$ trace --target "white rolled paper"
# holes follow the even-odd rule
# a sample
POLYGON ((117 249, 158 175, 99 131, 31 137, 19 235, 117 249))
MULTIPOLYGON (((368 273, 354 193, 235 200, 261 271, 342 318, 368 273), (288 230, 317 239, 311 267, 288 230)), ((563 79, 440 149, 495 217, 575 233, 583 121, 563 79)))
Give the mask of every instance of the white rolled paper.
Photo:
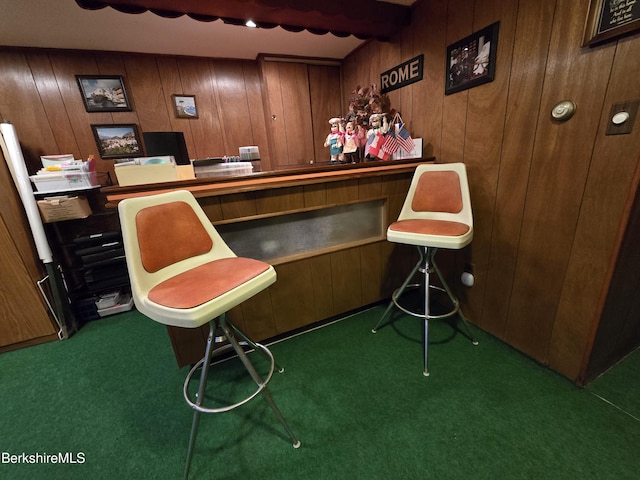
POLYGON ((47 240, 42 221, 37 205, 18 139, 16 131, 14 126, 6 121, 0 124, 0 145, 2 148, 4 156, 24 207, 39 257, 45 264, 53 262, 51 249, 47 240))

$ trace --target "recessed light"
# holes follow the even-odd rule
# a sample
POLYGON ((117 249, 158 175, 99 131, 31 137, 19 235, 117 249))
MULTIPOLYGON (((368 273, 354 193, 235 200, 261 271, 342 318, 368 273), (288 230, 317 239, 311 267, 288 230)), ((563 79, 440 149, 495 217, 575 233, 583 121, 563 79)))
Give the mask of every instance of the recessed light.
POLYGON ((251 28, 255 28, 257 27, 256 23, 252 20, 247 20, 245 24, 246 26, 251 28))

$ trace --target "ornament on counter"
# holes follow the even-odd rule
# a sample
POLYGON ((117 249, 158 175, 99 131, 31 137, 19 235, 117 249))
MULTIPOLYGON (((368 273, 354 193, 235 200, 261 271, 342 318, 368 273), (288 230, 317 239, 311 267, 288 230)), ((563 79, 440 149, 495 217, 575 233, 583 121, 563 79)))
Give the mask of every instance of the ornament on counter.
POLYGON ((344 163, 360 163, 360 138, 354 122, 351 121, 346 124, 345 128, 343 146, 344 163))
POLYGON ((344 129, 342 125, 342 118, 334 117, 329 120, 331 131, 327 136, 324 143, 324 147, 329 147, 330 151, 330 160, 332 164, 343 160, 343 145, 344 129))

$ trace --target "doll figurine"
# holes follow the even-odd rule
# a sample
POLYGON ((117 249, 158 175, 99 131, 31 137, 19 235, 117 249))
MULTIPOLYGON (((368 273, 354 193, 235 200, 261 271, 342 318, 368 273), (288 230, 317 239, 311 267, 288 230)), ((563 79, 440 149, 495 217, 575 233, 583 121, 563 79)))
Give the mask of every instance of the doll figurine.
MULTIPOLYGON (((385 135, 389 129, 388 120, 387 122, 386 114, 382 113, 378 113, 370 115, 369 122, 370 128, 367 132, 366 148, 365 152, 369 152, 369 146, 374 142, 376 134, 385 135)), ((374 160, 379 157, 375 155, 370 153, 366 153, 366 158, 370 160, 374 160)))
POLYGON ((341 161, 343 157, 343 140, 344 132, 342 127, 340 118, 335 117, 328 120, 331 127, 331 131, 326 138, 324 143, 324 147, 330 147, 330 157, 331 163, 335 163, 341 161))
POLYGON ((353 122, 349 122, 346 124, 343 143, 343 151, 344 159, 345 163, 359 163, 360 161, 359 141, 355 126, 353 122))

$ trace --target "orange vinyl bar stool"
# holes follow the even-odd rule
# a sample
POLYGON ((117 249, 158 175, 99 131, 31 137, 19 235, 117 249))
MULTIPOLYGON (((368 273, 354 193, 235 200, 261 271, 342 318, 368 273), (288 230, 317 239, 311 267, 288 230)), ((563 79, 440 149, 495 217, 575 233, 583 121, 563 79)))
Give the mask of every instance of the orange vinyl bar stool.
POLYGON ((421 164, 416 169, 406 198, 397 221, 388 226, 387 241, 417 246, 420 257, 414 268, 401 286, 392 295, 391 301, 372 332, 376 333, 391 310, 395 306, 407 314, 424 319, 424 375, 429 376, 428 361, 429 321, 448 318, 458 314, 462 321, 467 334, 474 345, 479 344, 471 332, 467 320, 460 309, 459 302, 448 286, 435 261, 436 252, 440 249, 461 249, 469 244, 473 237, 473 219, 465 165, 461 163, 450 164, 421 164), (449 303, 447 312, 436 311, 432 291, 445 293, 449 303), (411 291, 418 290, 420 294, 418 302, 407 301, 411 291), (432 277, 435 272, 439 285, 432 282, 432 277), (415 277, 418 283, 411 283, 415 277))
POLYGON ((226 318, 226 312, 265 289, 276 281, 276 273, 273 267, 265 262, 236 256, 219 235, 191 193, 187 191, 175 191, 156 195, 126 199, 119 203, 118 207, 127 264, 135 306, 142 314, 162 324, 186 328, 197 328, 209 322, 209 330, 204 357, 190 370, 184 383, 183 393, 185 401, 194 411, 184 474, 184 479, 188 478, 201 413, 221 413, 237 408, 262 393, 289 436, 294 447, 298 448, 300 443, 273 400, 267 386, 276 367, 283 372, 268 348, 251 340, 226 318), (253 392, 239 402, 216 408, 204 406, 207 380, 214 355, 232 350, 237 355, 257 386, 253 392), (263 379, 257 372, 245 347, 263 356, 270 365, 268 373, 263 379), (188 389, 192 376, 201 369, 197 396, 193 398, 188 389), (214 347, 214 344, 227 341, 225 345, 214 347))

